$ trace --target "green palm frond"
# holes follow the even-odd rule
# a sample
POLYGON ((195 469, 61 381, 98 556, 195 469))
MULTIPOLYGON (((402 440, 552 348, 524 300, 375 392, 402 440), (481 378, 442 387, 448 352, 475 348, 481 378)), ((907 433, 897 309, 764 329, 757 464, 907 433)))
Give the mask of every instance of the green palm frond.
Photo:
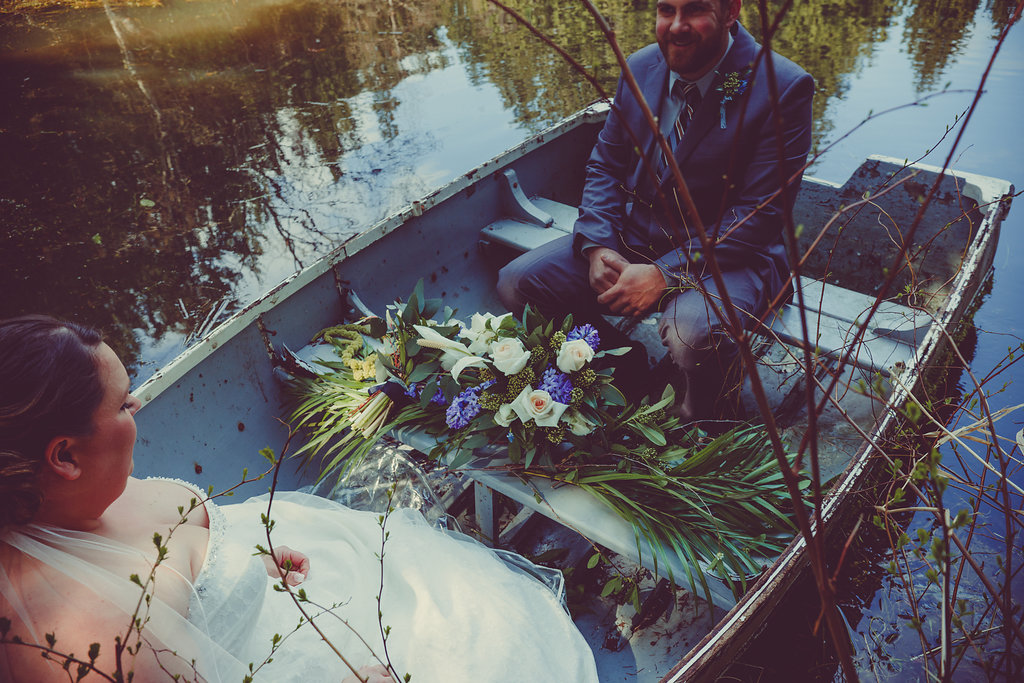
POLYGON ((655 458, 633 460, 627 472, 618 463, 584 465, 576 475, 556 474, 555 479, 582 488, 606 505, 633 527, 636 536, 645 540, 654 553, 655 567, 674 556, 684 569, 690 589, 696 593, 698 584, 710 600, 706 574, 720 577, 738 596, 746 587, 747 580, 758 573, 770 557, 784 549, 796 531, 788 513, 792 506, 774 455, 760 427, 744 426, 732 429, 702 445, 670 446, 655 458))

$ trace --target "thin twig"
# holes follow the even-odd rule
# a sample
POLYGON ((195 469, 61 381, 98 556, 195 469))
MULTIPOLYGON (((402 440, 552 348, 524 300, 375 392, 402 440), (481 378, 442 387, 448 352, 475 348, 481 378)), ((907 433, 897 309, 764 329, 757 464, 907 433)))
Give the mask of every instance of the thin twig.
POLYGON ((268 546, 268 550, 281 579, 281 585, 291 598, 302 615, 321 638, 326 645, 345 665, 356 677, 362 683, 366 683, 368 677, 364 677, 332 642, 302 606, 302 601, 293 592, 285 579, 286 571, 281 567, 274 550, 273 542, 271 538, 271 514, 273 502, 276 493, 280 468, 295 432, 289 428, 287 437, 280 454, 275 460, 267 507, 265 529, 268 546))

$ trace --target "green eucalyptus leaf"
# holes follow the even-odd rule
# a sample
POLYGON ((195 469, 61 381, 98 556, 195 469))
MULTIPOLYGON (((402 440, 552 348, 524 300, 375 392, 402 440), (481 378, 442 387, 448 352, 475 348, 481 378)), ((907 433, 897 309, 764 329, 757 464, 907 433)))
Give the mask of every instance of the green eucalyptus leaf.
POLYGON ((368 328, 368 335, 376 339, 380 339, 387 333, 387 326, 384 319, 377 317, 369 317, 365 322, 368 328))
POLYGON ((423 309, 422 303, 412 304, 413 301, 422 302, 425 300, 424 289, 424 282, 422 278, 417 281, 412 294, 409 299, 410 307, 415 308, 417 313, 421 314, 423 309))

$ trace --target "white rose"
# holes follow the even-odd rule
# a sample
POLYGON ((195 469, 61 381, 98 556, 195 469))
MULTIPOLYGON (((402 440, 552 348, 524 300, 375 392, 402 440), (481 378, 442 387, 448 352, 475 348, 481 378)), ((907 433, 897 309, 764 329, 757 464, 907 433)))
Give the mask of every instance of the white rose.
POLYGON ((503 427, 508 427, 517 417, 511 404, 502 404, 495 413, 494 418, 495 423, 503 427))
POLYGON ((491 343, 490 350, 496 368, 506 375, 513 375, 524 369, 530 358, 530 352, 525 349, 521 341, 514 338, 505 338, 491 343))
POLYGON ((595 429, 596 425, 592 423, 577 411, 573 410, 566 414, 565 421, 569 429, 574 435, 581 436, 587 435, 595 429))
POLYGON ((570 341, 566 341, 561 346, 556 361, 557 368, 564 373, 568 373, 578 371, 593 359, 594 355, 594 351, 584 339, 577 339, 570 341))
POLYGON ((533 418, 538 426, 555 427, 568 406, 554 401, 548 392, 541 390, 535 390, 527 385, 510 406, 516 414, 524 423, 533 418))

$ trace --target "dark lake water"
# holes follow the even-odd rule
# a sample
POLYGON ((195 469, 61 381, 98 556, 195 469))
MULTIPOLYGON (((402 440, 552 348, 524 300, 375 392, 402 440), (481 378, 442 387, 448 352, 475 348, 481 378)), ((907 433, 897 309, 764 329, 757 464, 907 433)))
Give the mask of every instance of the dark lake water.
MULTIPOLYGON (((34 311, 72 318, 103 328, 139 383, 216 323, 303 265, 372 223, 595 99, 594 91, 550 50, 485 1, 236 0, 55 4, 13 1, 0 7, 0 317, 34 311)), ((834 181, 843 181, 868 153, 943 164, 1014 5, 1010 0, 834 0, 796 3, 776 39, 776 49, 804 66, 817 80, 814 139, 823 154, 810 173, 834 181), (869 115, 902 105, 899 109, 859 125, 869 115)), ((889 548, 867 534, 841 592, 865 678, 921 679, 918 637, 900 626, 900 590, 879 568, 889 548)), ((974 376, 984 377, 1003 367, 991 386, 994 409, 1024 404, 1024 375, 1017 364, 999 364, 1024 335, 1024 276, 1016 264, 1024 247, 1024 206, 1020 200, 1004 221, 993 284, 975 318, 978 330, 965 346, 974 376)), ((1024 35, 1018 25, 1002 46, 955 155, 954 167, 1024 184, 1024 148, 1018 122, 1024 107, 1024 35)), ((806 636, 814 599, 804 595, 787 607, 792 616, 757 646, 737 676, 751 680, 831 678, 836 670, 820 640, 806 636)), ((521 0, 514 5, 585 64, 610 91, 618 74, 613 57, 578 4, 521 0)), ((654 0, 598 2, 613 22, 625 52, 653 40, 654 0)), ((1024 419, 1016 412, 999 423, 1000 433, 1012 439, 1024 419)), ((750 2, 741 15, 748 27, 757 25, 756 6, 750 2)))

